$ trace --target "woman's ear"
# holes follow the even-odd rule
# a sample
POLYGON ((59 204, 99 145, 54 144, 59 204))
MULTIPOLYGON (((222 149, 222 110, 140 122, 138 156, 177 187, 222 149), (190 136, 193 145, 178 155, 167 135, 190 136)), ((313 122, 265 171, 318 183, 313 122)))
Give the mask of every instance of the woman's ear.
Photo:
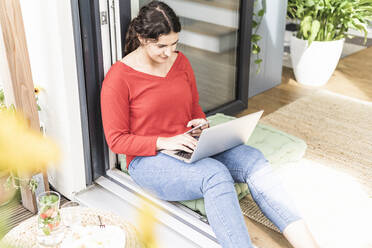
POLYGON ((143 38, 139 35, 137 35, 138 40, 140 41, 140 45, 142 46, 147 44, 148 42, 148 40, 144 38, 143 38))

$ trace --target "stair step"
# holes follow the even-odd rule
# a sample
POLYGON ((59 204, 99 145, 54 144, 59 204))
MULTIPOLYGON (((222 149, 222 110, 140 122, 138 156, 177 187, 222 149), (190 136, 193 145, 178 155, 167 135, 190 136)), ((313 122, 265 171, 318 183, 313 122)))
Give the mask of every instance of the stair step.
POLYGON ((239 6, 239 1, 237 0, 189 0, 187 1, 195 2, 206 5, 215 7, 227 9, 232 10, 238 10, 239 6))
POLYGON ((226 2, 218 0, 208 1, 204 0, 165 0, 163 1, 172 7, 178 16, 201 21, 237 29, 239 26, 239 11, 234 8, 224 8, 221 6, 227 6, 226 4, 231 1, 226 2))
POLYGON ((179 44, 177 48, 179 50, 185 54, 188 58, 192 57, 199 60, 204 60, 204 63, 216 63, 223 66, 228 66, 235 67, 236 63, 236 50, 234 49, 228 50, 220 53, 216 53, 197 48, 196 48, 182 44, 179 44))
POLYGON ((196 76, 199 95, 200 97, 200 103, 204 111, 207 111, 215 108, 223 103, 229 102, 235 99, 235 94, 236 58, 235 50, 231 50, 217 54, 217 53, 207 51, 183 45, 179 45, 179 50, 185 54, 190 61, 196 76))
POLYGON ((182 18, 183 28, 180 33, 180 43, 193 47, 216 53, 224 52, 232 49, 236 47, 236 29, 230 27, 198 21, 182 18))
POLYGON ((216 24, 209 23, 205 22, 192 20, 185 18, 184 17, 182 29, 187 31, 201 34, 205 35, 218 37, 233 34, 235 35, 235 32, 238 30, 235 28, 233 28, 216 24))

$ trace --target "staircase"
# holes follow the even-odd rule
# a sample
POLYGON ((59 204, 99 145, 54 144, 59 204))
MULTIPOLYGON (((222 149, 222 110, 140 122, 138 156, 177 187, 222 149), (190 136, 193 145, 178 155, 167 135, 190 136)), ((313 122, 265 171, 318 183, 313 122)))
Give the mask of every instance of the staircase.
POLYGON ((196 76, 201 106, 205 112, 223 104, 235 100, 236 64, 236 51, 239 22, 239 0, 165 0, 175 11, 180 18, 182 27, 178 49, 186 54, 192 65, 196 76))

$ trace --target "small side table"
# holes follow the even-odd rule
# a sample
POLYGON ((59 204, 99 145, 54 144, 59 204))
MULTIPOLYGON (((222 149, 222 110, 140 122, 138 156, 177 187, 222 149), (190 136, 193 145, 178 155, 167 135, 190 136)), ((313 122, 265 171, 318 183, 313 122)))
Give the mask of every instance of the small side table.
MULTIPOLYGON (((94 225, 98 226, 99 224, 98 214, 101 218, 102 222, 106 225, 115 225, 123 229, 126 233, 126 243, 125 248, 142 248, 135 227, 127 222, 121 217, 114 214, 110 212, 97 209, 82 207, 78 207, 80 213, 82 225, 94 225)), ((27 248, 38 247, 36 236, 37 230, 37 216, 33 216, 20 224, 5 235, 2 241, 10 245, 17 247, 27 248)), ((60 209, 62 216, 65 209, 60 209)))

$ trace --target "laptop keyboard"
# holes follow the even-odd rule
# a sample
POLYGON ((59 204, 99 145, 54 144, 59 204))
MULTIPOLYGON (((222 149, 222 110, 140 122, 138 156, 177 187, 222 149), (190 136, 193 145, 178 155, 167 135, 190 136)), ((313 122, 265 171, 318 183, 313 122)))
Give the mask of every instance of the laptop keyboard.
POLYGON ((190 153, 180 150, 182 151, 177 151, 179 152, 175 153, 175 155, 188 159, 190 159, 192 155, 192 153, 190 153))
MULTIPOLYGON (((182 157, 186 159, 190 159, 193 153, 191 153, 184 151, 181 150, 176 153, 174 154, 181 157, 182 157)), ((196 139, 199 140, 199 137, 201 136, 192 136, 196 139)))

